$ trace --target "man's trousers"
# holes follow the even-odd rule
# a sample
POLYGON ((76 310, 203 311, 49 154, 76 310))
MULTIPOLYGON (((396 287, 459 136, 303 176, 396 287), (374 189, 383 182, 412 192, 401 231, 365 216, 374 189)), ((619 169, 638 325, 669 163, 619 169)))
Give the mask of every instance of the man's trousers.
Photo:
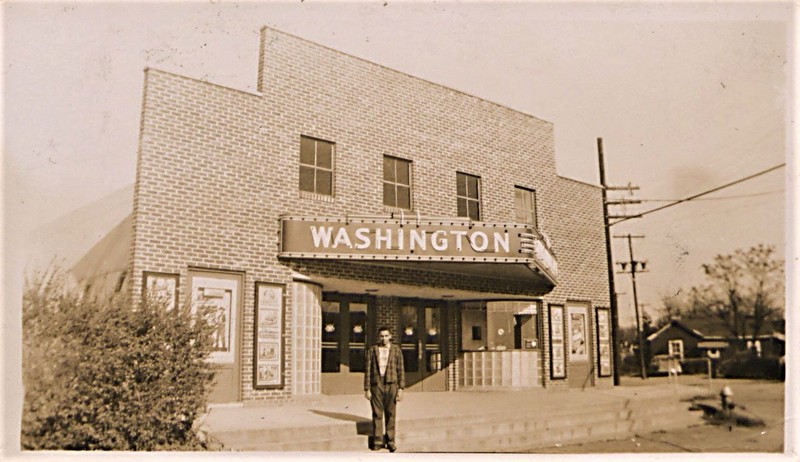
POLYGON ((395 427, 396 405, 398 387, 396 383, 384 383, 380 377, 378 384, 371 386, 371 400, 374 444, 379 445, 383 443, 383 435, 386 435, 386 443, 395 443, 395 427))

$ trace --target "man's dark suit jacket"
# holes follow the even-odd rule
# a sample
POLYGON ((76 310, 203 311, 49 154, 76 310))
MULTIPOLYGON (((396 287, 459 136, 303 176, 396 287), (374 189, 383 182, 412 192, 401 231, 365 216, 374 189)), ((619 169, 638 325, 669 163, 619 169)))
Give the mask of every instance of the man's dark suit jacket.
MULTIPOLYGON (((404 366, 402 353, 400 347, 394 344, 390 344, 390 348, 385 377, 385 383, 397 383, 399 389, 403 389, 405 385, 404 366)), ((376 385, 380 379, 380 372, 378 360, 379 356, 378 345, 373 345, 368 349, 367 354, 364 378, 364 389, 368 391, 371 385, 376 385)))

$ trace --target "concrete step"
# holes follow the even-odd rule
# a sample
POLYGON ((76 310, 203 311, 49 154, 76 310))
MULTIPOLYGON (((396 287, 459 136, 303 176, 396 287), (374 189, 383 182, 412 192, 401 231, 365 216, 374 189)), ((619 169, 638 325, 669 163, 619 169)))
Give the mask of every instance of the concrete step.
MULTIPOLYGON (((702 421, 700 413, 689 412, 690 403, 678 401, 675 397, 663 397, 600 401, 589 406, 579 403, 564 403, 557 409, 543 407, 533 412, 517 413, 506 409, 472 414, 415 418, 411 416, 403 417, 402 406, 398 418, 398 444, 401 452, 510 452, 557 444, 565 444, 630 436, 636 433, 683 427, 702 421)), ((299 427, 254 429, 214 433, 213 438, 222 443, 224 449, 243 451, 367 451, 368 438, 365 430, 368 424, 365 418, 362 422, 337 422, 326 425, 299 427)))
POLYGON ((605 416, 598 418, 587 418, 576 421, 561 421, 557 423, 548 417, 543 421, 519 421, 510 427, 506 422, 481 427, 477 432, 472 429, 459 433, 448 432, 444 433, 439 429, 433 429, 426 435, 412 435, 401 431, 398 436, 398 443, 402 451, 421 452, 511 452, 558 444, 565 444, 630 436, 636 433, 683 427, 696 423, 700 420, 697 415, 693 415, 686 409, 673 409, 668 412, 659 412, 647 416, 622 419, 609 418, 605 416))
POLYGON ((244 448, 251 448, 254 444, 259 447, 264 446, 278 446, 286 442, 297 443, 344 439, 357 434, 356 423, 334 423, 329 425, 300 427, 271 428, 225 431, 214 433, 213 437, 227 448, 238 450, 257 450, 244 448))

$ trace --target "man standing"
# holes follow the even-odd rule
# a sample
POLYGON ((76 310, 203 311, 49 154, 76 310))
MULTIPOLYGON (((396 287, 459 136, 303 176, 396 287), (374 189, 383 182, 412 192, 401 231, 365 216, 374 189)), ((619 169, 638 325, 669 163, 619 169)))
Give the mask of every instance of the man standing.
POLYGON ((395 435, 396 402, 402 400, 402 392, 405 385, 403 356, 399 347, 391 343, 392 336, 388 327, 383 326, 378 329, 378 344, 371 347, 367 353, 364 381, 365 396, 370 402, 372 410, 373 434, 370 450, 379 450, 385 446, 391 452, 396 452, 395 435))

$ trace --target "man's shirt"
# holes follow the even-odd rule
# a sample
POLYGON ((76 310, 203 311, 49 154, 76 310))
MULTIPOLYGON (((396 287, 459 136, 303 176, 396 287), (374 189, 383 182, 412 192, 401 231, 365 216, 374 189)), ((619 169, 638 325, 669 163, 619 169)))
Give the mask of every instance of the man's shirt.
POLYGON ((390 345, 385 346, 379 346, 378 349, 379 352, 378 361, 380 376, 385 376, 388 363, 389 354, 390 350, 390 345))

